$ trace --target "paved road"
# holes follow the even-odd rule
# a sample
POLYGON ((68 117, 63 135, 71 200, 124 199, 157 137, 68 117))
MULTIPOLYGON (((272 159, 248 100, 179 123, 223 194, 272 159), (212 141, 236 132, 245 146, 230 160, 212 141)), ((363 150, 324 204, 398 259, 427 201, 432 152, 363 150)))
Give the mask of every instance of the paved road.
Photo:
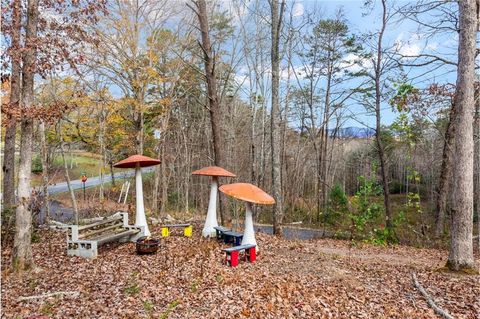
MULTIPOLYGON (((321 229, 306 228, 283 226, 282 229, 284 238, 289 239, 294 239, 307 240, 328 237, 333 237, 334 233, 329 231, 319 230, 321 229)), ((273 234, 273 226, 269 225, 261 225, 255 224, 254 227, 256 232, 261 232, 269 234, 273 234)))
MULTIPOLYGON (((59 202, 54 200, 50 200, 49 204, 50 208, 50 218, 51 218, 57 221, 64 222, 68 221, 72 219, 74 214, 72 207, 65 207, 59 202)), ((49 194, 56 194, 66 192, 68 192, 68 187, 66 182, 62 182, 48 187, 49 194)), ((124 179, 129 178, 134 176, 135 170, 126 170, 122 172, 115 173, 114 176, 116 180, 124 179)), ((100 184, 100 179, 99 175, 94 177, 89 177, 85 184, 86 188, 96 186, 100 184)), ((83 183, 79 180, 75 180, 70 183, 72 188, 75 190, 83 188, 83 183)), ((38 216, 40 223, 43 223, 45 213, 43 207, 38 216)), ((153 167, 142 168, 142 174, 149 173, 155 171, 153 167)), ((110 174, 104 176, 104 182, 110 182, 112 178, 110 174)))
MULTIPOLYGON (((66 182, 63 182, 48 186, 48 190, 49 194, 54 194, 66 192, 68 191, 68 187, 66 182)), ((127 170, 123 172, 119 172, 114 174, 115 179, 123 179, 133 177, 136 171, 132 170, 127 170)), ((86 182, 85 185, 86 188, 99 185, 100 183, 100 176, 93 177, 89 177, 86 182)), ((73 180, 70 184, 74 190, 83 188, 83 183, 79 180, 73 180)), ((155 171, 153 167, 142 168, 142 174, 149 173, 155 171)), ((110 174, 106 174, 104 177, 104 182, 107 183, 111 181, 112 179, 110 174)))

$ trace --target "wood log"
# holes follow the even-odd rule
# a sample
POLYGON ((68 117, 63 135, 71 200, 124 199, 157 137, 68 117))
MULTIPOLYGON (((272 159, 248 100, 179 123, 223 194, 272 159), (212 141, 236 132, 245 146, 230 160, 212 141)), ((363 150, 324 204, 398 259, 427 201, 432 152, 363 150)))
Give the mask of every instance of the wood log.
POLYGON ((123 224, 121 223, 117 223, 115 224, 97 229, 89 231, 84 232, 77 237, 80 239, 90 238, 94 235, 96 235, 101 234, 105 232, 110 231, 117 228, 122 228, 123 226, 123 224))
POLYGON ((429 306, 433 309, 435 313, 443 318, 448 319, 455 319, 450 314, 443 309, 436 305, 435 301, 426 291, 423 287, 418 281, 415 273, 412 273, 412 275, 413 283, 415 287, 422 295, 426 300, 429 306))

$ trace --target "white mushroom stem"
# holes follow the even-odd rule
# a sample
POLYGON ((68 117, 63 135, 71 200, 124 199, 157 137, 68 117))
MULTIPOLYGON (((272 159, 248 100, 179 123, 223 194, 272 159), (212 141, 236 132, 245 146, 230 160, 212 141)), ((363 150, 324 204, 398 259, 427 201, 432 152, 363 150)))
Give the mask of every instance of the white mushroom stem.
POLYGON ((246 211, 245 216, 244 233, 242 243, 242 245, 249 244, 257 245, 256 250, 258 253, 259 249, 255 237, 255 233, 253 225, 253 220, 252 205, 250 202, 246 202, 246 211))
POLYGON ((210 191, 210 197, 208 207, 207 215, 204 227, 202 231, 202 237, 214 237, 216 234, 216 230, 213 228, 218 226, 216 209, 218 189, 218 177, 212 175, 212 179, 210 191))
POLYGON ((136 165, 135 171, 136 193, 136 215, 135 226, 144 226, 145 228, 144 236, 150 236, 151 234, 148 228, 148 225, 146 219, 144 206, 143 193, 142 173, 139 162, 136 165))

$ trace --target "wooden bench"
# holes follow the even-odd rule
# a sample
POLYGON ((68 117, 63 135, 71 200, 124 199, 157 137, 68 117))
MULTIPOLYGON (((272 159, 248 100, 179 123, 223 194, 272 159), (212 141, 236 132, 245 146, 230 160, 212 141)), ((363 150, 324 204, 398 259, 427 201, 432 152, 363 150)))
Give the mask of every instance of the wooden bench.
POLYGON ((226 253, 225 263, 231 267, 235 267, 238 265, 239 261, 239 253, 243 251, 245 252, 245 260, 247 260, 252 263, 255 262, 256 258, 256 245, 248 244, 244 245, 242 245, 228 248, 221 250, 226 253))
POLYGON ((140 234, 144 234, 144 227, 140 227, 128 225, 128 214, 125 212, 121 213, 117 213, 102 220, 88 225, 72 225, 68 226, 69 230, 67 237, 67 255, 72 256, 77 256, 87 258, 95 258, 98 254, 98 246, 102 245, 109 242, 116 241, 125 242, 129 240, 133 240, 134 235, 140 234))
POLYGON ((219 240, 223 240, 224 235, 223 237, 224 232, 231 231, 232 231, 231 229, 221 226, 216 226, 214 228, 216 232, 216 239, 219 240))
POLYGON ((232 231, 224 231, 223 234, 224 243, 227 244, 234 244, 232 245, 237 246, 241 245, 241 242, 243 238, 243 234, 241 233, 236 232, 232 231))
POLYGON ((183 228, 183 233, 185 237, 190 237, 192 236, 193 228, 191 224, 173 224, 169 225, 165 225, 161 227, 161 231, 162 237, 168 237, 170 234, 170 229, 173 228, 183 228))

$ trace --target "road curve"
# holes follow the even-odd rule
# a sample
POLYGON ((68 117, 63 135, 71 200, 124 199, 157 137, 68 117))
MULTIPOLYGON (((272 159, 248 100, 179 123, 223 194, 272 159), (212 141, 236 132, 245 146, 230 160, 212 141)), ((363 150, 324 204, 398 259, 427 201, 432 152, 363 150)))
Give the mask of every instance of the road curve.
MULTIPOLYGON (((56 194, 66 192, 68 191, 68 187, 66 182, 60 182, 62 183, 57 183, 53 185, 48 186, 48 194, 56 194)), ((134 176, 135 170, 127 170, 123 172, 119 172, 114 174, 114 179, 124 179, 129 178, 134 176)), ((86 180, 85 187, 87 188, 99 185, 101 183, 100 176, 96 176, 90 177, 86 180)), ((75 190, 83 188, 83 184, 81 180, 74 180, 70 182, 71 187, 75 190)), ((154 172, 154 167, 148 167, 146 168, 142 168, 142 174, 154 172)), ((112 178, 110 174, 104 176, 104 183, 111 182, 112 178)), ((35 189, 41 190, 40 186, 35 189)))

